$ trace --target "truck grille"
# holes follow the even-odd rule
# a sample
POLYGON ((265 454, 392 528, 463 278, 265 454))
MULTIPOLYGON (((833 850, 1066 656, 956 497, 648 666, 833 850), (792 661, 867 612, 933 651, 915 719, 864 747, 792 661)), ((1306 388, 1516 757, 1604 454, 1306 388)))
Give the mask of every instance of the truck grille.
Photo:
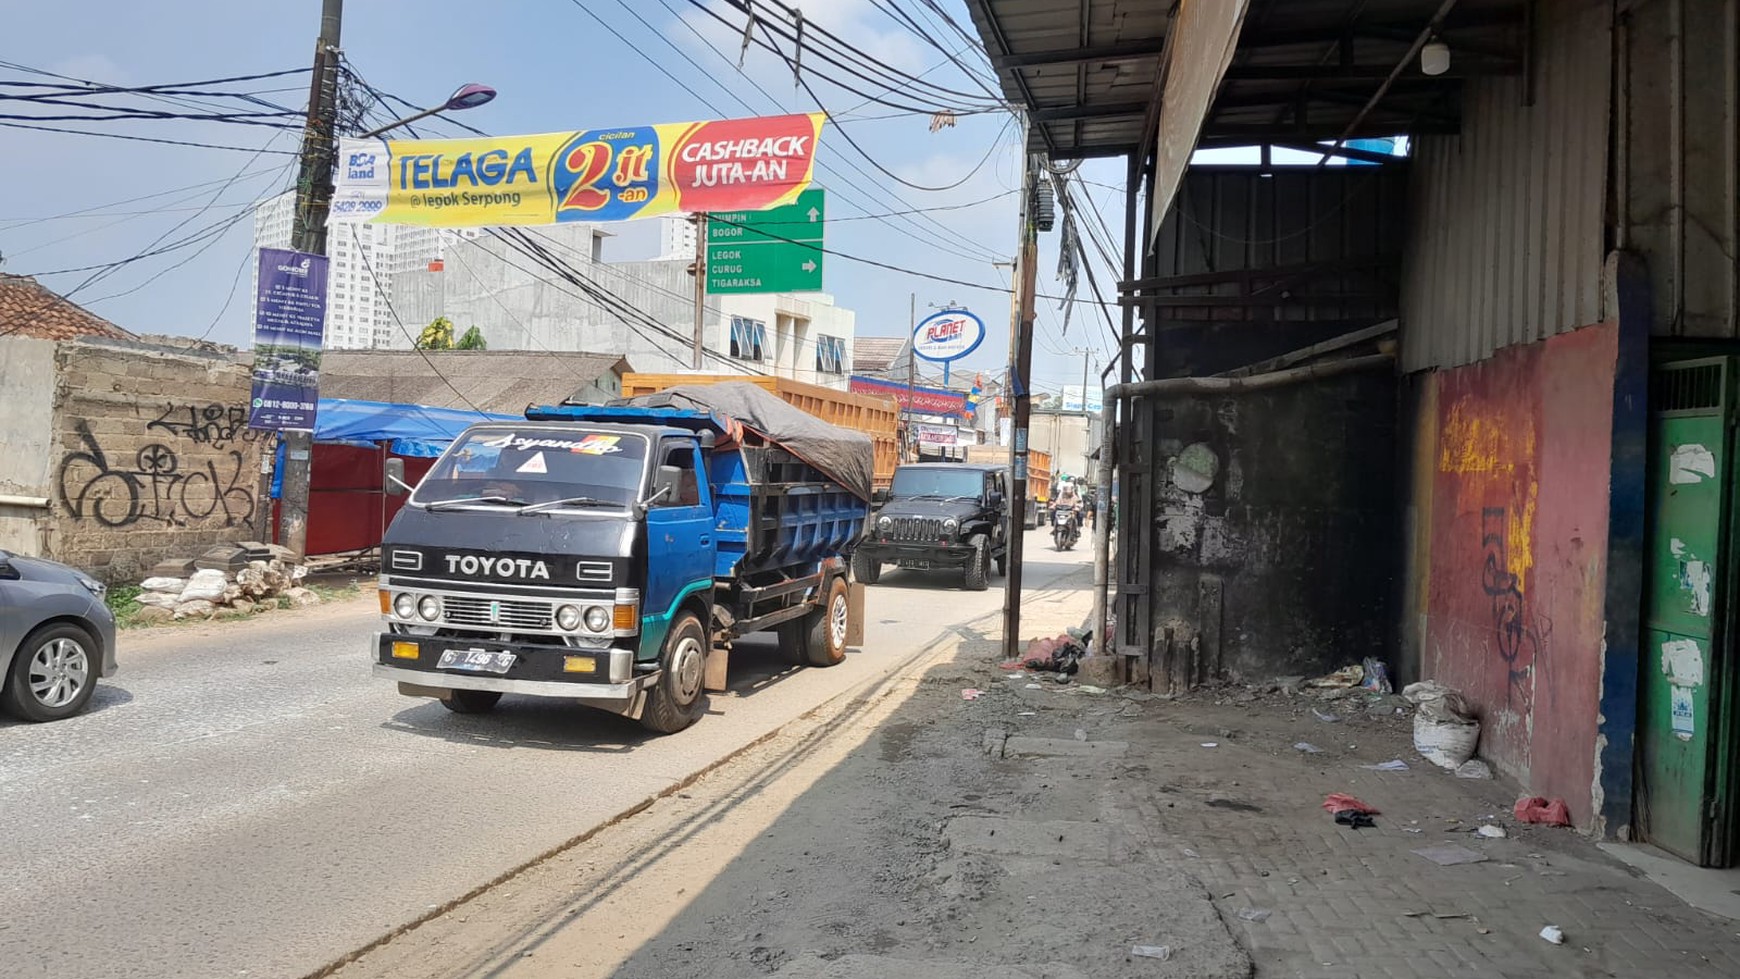
POLYGON ((553 618, 552 602, 489 599, 469 597, 449 596, 443 599, 444 618, 449 624, 516 629, 550 629, 553 618))
POLYGON ((940 538, 942 533, 942 520, 934 518, 912 517, 894 517, 892 526, 887 534, 888 539, 899 541, 934 541, 940 538))

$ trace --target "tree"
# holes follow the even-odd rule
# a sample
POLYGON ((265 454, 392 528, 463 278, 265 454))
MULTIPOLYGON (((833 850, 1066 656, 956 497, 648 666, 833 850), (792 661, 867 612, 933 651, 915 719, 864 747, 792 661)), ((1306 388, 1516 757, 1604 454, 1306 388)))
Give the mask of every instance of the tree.
POLYGON ((422 331, 415 344, 417 349, 428 350, 450 350, 454 348, 453 325, 449 319, 443 316, 435 319, 422 331))
POLYGON ((476 325, 472 325, 468 329, 453 347, 453 349, 464 350, 487 350, 487 343, 480 330, 476 325))

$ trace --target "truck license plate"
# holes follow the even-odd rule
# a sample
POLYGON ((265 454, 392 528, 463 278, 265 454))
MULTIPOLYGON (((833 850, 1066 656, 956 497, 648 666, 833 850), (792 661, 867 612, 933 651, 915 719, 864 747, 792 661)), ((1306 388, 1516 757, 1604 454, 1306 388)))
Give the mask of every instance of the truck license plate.
POLYGON ((438 661, 438 668, 498 674, 505 674, 515 662, 516 658, 515 654, 503 651, 489 651, 475 649, 450 649, 443 651, 438 661))

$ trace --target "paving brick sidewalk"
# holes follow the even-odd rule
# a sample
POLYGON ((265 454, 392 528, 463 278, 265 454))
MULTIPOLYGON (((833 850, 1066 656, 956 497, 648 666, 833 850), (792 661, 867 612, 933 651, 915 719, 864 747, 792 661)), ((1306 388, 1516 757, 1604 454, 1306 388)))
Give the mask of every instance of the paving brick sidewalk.
POLYGON ((1047 683, 1031 689, 1032 678, 1003 683, 1024 705, 1008 722, 1017 735, 1068 737, 1078 728, 1093 741, 1129 742, 1121 763, 1102 776, 1086 769, 1068 786, 1098 795, 1100 812, 1152 856, 1203 881, 1228 925, 1252 953, 1258 977, 1619 977, 1672 975, 1678 979, 1740 976, 1740 923, 1696 910, 1604 854, 1575 831, 1519 825, 1509 814, 1515 788, 1500 782, 1456 779, 1411 752, 1406 718, 1374 718, 1357 712, 1334 724, 1317 721, 1303 703, 1275 695, 1256 702, 1134 700, 1115 692, 1099 697, 1067 696, 1047 683), (1356 831, 1336 825, 1320 805, 1328 792, 1348 792, 1382 810, 1375 828, 1356 831), (1459 844, 1488 857, 1481 863, 1443 868, 1410 851, 1443 842, 1459 844), (1379 774, 1359 767, 1396 758, 1410 764, 1407 772, 1379 774), (1481 839, 1471 831, 1488 821, 1507 829, 1507 839, 1481 839), (1553 946, 1538 935, 1549 923, 1563 929, 1566 944, 1553 946), (1303 739, 1322 749, 1317 755, 1293 749, 1303 739))

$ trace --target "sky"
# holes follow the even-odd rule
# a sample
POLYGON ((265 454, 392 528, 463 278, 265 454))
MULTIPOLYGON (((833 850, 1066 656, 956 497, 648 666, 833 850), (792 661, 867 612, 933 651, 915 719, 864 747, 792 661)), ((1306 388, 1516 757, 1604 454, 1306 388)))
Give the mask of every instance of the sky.
MULTIPOLYGON (((349 0, 342 49, 370 85, 423 106, 440 101, 461 82, 484 82, 500 92, 495 102, 453 117, 494 134, 533 133, 814 111, 783 61, 757 48, 737 67, 741 29, 722 26, 685 0, 502 0, 489 4, 433 0, 349 0)), ((954 370, 1002 374, 1010 310, 1008 261, 1016 251, 1020 168, 1016 131, 1007 112, 970 116, 932 134, 928 116, 896 112, 809 76, 820 98, 876 164, 859 155, 830 124, 820 145, 817 184, 830 191, 828 249, 991 288, 950 285, 829 255, 824 288, 856 313, 859 336, 901 336, 914 301, 920 316, 953 302, 975 310, 990 328, 986 343, 954 370), (906 218, 870 219, 867 214, 939 208, 906 218), (903 187, 874 164, 924 188, 956 185, 940 192, 903 187)), ((108 131, 243 147, 237 152, 0 127, 0 271, 37 275, 51 288, 70 291, 91 273, 67 271, 139 255, 185 219, 183 234, 290 185, 295 135, 256 127, 176 120, 103 124, 108 131)), ((277 4, 183 0, 172 7, 107 0, 62 4, 0 0, 1 61, 119 86, 198 80, 302 67, 311 62, 320 0, 283 0, 277 4)), ((133 332, 192 335, 246 347, 250 341, 250 216, 195 249, 136 260, 72 298, 133 332)), ((979 89, 945 55, 883 12, 889 0, 804 0, 804 17, 904 71, 968 92, 979 89)), ((1107 317, 1094 305, 1077 304, 1066 335, 1059 302, 1039 302, 1033 373, 1036 394, 1081 383, 1084 347, 1096 377, 1112 352, 1107 317)), ((1121 247, 1123 160, 1085 162, 1075 175, 1121 247)), ((659 250, 657 220, 621 222, 604 255, 610 261, 652 257, 659 250)), ((250 83, 298 110, 306 101, 306 74, 250 83)), ((1041 235, 1038 292, 1056 296, 1058 232, 1041 235)), ((976 56, 939 29, 933 36, 964 60, 983 62, 976 56)), ((972 31, 963 0, 940 0, 958 22, 972 31)), ((1117 271, 1102 264, 1095 270, 1108 297, 1115 291, 1117 271)), ((722 0, 704 1, 736 24, 743 17, 722 0)), ((43 80, 0 65, 0 81, 43 80)), ((922 21, 926 14, 917 0, 898 2, 922 21)), ((459 134, 439 122, 424 134, 459 134)), ((1092 299, 1084 276, 1077 295, 1092 299)))

